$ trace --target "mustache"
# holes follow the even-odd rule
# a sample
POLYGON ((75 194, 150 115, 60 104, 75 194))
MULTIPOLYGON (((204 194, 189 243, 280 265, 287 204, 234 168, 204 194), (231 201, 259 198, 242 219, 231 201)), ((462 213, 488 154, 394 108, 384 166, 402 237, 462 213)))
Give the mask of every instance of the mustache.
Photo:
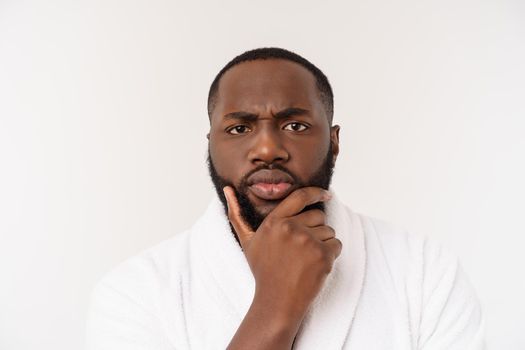
POLYGON ((278 170, 283 172, 290 176, 293 180, 294 184, 296 184, 302 187, 302 183, 295 174, 294 174, 285 167, 277 163, 271 163, 269 164, 262 164, 251 170, 242 177, 239 186, 241 188, 245 188, 248 186, 247 182, 249 177, 255 173, 262 170, 278 170))

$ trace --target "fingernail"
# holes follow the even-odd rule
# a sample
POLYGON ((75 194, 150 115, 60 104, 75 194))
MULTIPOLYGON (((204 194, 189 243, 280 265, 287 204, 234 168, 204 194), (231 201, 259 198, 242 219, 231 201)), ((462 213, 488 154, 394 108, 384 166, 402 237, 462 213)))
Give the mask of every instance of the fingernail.
POLYGON ((324 198, 327 200, 331 199, 333 195, 330 192, 325 190, 324 194, 324 198))

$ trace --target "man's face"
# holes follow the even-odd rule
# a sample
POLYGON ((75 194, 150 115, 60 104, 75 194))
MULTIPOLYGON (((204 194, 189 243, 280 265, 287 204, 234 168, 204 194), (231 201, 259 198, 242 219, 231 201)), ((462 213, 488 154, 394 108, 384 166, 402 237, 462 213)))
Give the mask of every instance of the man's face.
POLYGON ((299 64, 281 59, 269 59, 244 62, 233 67, 222 76, 217 93, 217 101, 211 116, 211 123, 209 137, 209 164, 211 176, 221 200, 225 203, 221 188, 226 185, 233 185, 248 222, 256 229, 261 220, 294 190, 300 187, 313 185, 328 188, 333 168, 338 151, 338 126, 330 126, 313 74, 299 64))

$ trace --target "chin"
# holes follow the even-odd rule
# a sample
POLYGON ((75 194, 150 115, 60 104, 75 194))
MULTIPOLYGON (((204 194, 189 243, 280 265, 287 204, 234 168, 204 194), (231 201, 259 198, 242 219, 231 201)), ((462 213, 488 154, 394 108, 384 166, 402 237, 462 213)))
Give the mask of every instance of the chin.
POLYGON ((267 203, 260 203, 254 206, 258 214, 265 217, 274 209, 278 206, 277 205, 282 201, 280 200, 278 201, 270 201, 272 202, 267 201, 267 203))

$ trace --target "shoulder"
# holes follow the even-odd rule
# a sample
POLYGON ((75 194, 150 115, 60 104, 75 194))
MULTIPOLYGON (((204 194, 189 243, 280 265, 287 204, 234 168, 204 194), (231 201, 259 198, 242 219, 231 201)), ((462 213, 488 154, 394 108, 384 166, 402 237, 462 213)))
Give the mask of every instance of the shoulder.
POLYGON ((178 285, 178 281, 188 262, 188 243, 189 231, 184 231, 141 252, 136 255, 125 260, 105 274, 96 284, 92 292, 92 303, 103 303, 105 299, 126 298, 138 303, 153 304, 148 302, 157 299, 156 294, 167 288, 172 288, 178 285))
POLYGON ((411 232, 402 226, 382 219, 361 214, 356 214, 360 219, 364 228, 368 262, 387 270, 391 279, 403 285, 409 284, 422 289, 423 299, 428 298, 439 287, 447 286, 451 287, 453 283, 458 282, 457 277, 463 274, 458 256, 436 239, 419 232, 411 232))
POLYGON ((158 279, 164 281, 168 281, 175 277, 178 272, 186 262, 188 253, 188 243, 189 231, 185 231, 154 245, 123 261, 106 273, 98 284, 115 283, 124 283, 130 280, 136 280, 137 278, 154 279, 158 279))
POLYGON ((458 257, 438 241, 420 232, 412 232, 408 230, 403 226, 383 219, 359 213, 352 213, 360 221, 364 232, 367 249, 370 253, 379 255, 381 259, 385 259, 388 263, 408 264, 413 265, 414 263, 422 267, 430 267, 435 268, 448 266, 458 264, 458 257))
POLYGON ((483 349, 484 333, 484 325, 482 311, 476 294, 457 256, 439 242, 422 234, 410 232, 403 227, 381 219, 357 213, 353 214, 360 220, 365 234, 367 261, 367 272, 382 282, 381 285, 390 289, 396 299, 406 307, 412 334, 419 334, 416 341, 418 349, 483 349))
POLYGON ((108 272, 96 285, 92 291, 86 326, 87 349, 119 349, 138 348, 138 343, 145 349, 172 349, 169 341, 163 331, 162 317, 166 312, 166 305, 165 301, 167 295, 176 295, 180 287, 180 279, 188 260, 188 230, 160 243, 124 261, 108 272))

